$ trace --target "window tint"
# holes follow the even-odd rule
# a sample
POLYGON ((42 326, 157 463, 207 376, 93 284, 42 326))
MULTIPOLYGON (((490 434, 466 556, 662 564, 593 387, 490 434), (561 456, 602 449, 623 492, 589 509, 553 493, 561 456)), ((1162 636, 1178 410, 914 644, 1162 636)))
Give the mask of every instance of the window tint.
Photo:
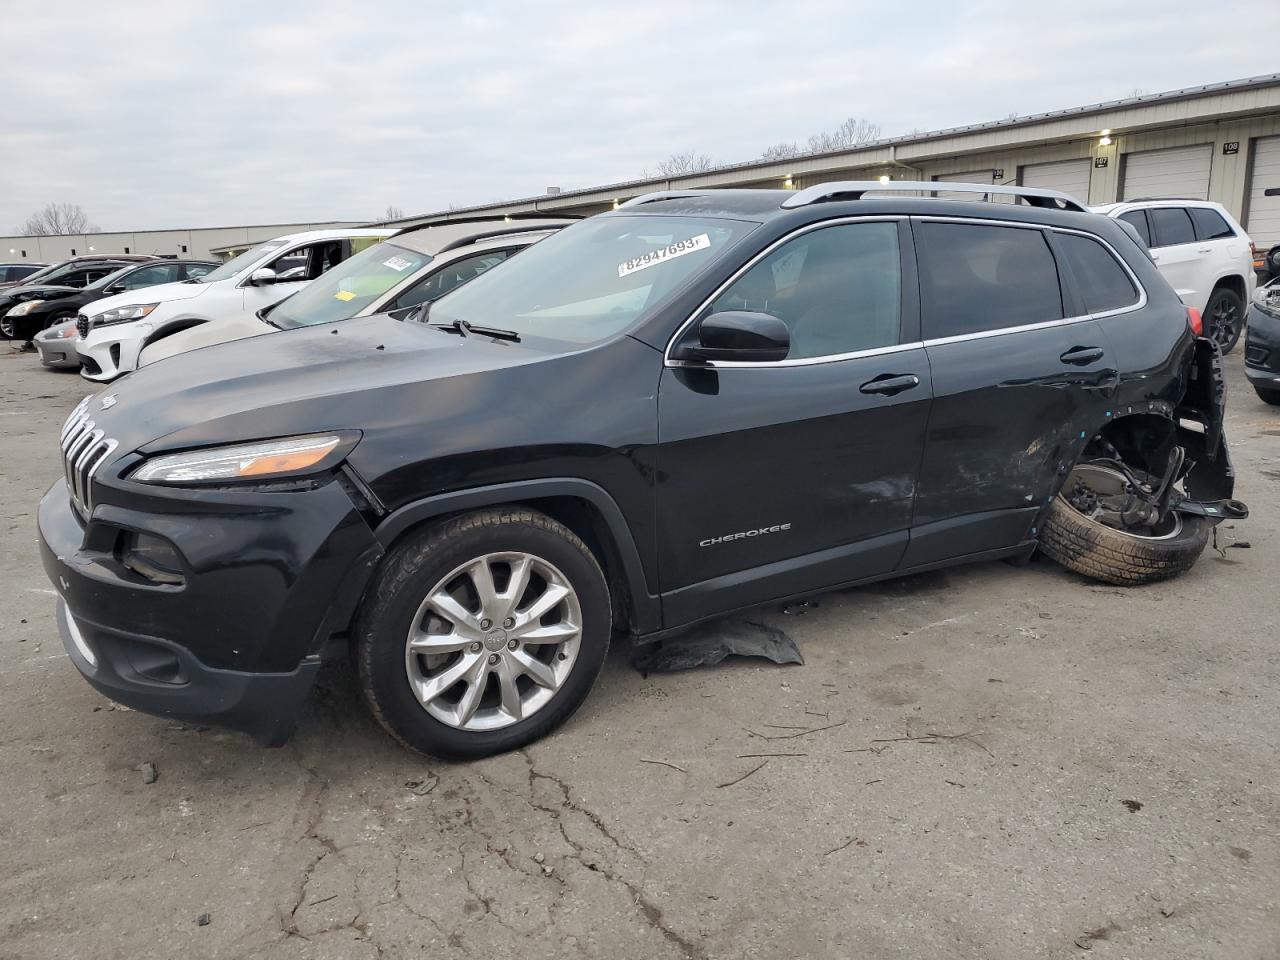
POLYGON ((1129 223, 1135 227, 1144 242, 1148 247, 1152 246, 1152 239, 1145 211, 1139 210, 1125 212, 1118 218, 1129 223))
POLYGON ((142 288, 172 281, 176 278, 177 269, 176 265, 159 264, 137 270, 118 281, 118 285, 124 290, 130 290, 142 288))
POLYGON ((428 301, 433 301, 453 289, 480 275, 503 261, 514 251, 503 250, 491 251, 451 262, 402 294, 382 309, 386 311, 415 306, 428 301))
POLYGON ((1185 208, 1151 208, 1147 211, 1151 220, 1154 237, 1154 246, 1160 247, 1195 242, 1195 235, 1190 218, 1185 208))
POLYGON ((791 332, 790 360, 829 356, 893 345, 899 341, 901 289, 898 231, 897 223, 875 222, 832 226, 804 234, 778 248, 746 272, 712 303, 709 313, 744 310, 769 313, 785 321, 791 332))
POLYGON ((1193 207, 1187 209, 1193 224, 1195 239, 1199 241, 1234 237, 1234 232, 1223 217, 1216 211, 1210 208, 1201 208, 1193 207))
POLYGON ((1137 301, 1138 293, 1128 275, 1112 254, 1101 243, 1082 236, 1070 234, 1057 234, 1055 239, 1070 268, 1086 310, 1093 314, 1131 305, 1137 301))
POLYGON ((925 222, 919 225, 917 234, 921 239, 921 285, 924 313, 924 334, 927 340, 1056 320, 1063 317, 1061 293, 1055 261, 1042 232, 1030 229, 953 223, 925 222))

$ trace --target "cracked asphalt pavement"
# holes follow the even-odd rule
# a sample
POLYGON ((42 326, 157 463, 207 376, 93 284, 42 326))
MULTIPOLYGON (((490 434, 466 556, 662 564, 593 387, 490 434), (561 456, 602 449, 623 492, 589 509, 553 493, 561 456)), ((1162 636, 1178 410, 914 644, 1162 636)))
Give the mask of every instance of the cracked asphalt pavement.
POLYGON ((0 958, 569 958, 1025 958, 1029 957, 1272 958, 1280 954, 1280 664, 1276 575, 1280 551, 1280 409, 1265 407, 1246 386, 1238 354, 1228 357, 1231 449, 1252 518, 1226 530, 1187 577, 1128 591, 1091 584, 1042 559, 1022 568, 992 563, 841 592, 789 614, 766 608, 756 618, 791 633, 805 654, 805 667, 736 661, 711 669, 642 678, 616 648, 590 700, 560 733, 522 752, 464 766, 430 762, 402 750, 369 719, 345 667, 326 669, 295 739, 275 751, 219 729, 196 729, 114 707, 84 683, 63 654, 34 537, 34 505, 58 473, 57 428, 87 386, 0 344, 0 573, 0 958))

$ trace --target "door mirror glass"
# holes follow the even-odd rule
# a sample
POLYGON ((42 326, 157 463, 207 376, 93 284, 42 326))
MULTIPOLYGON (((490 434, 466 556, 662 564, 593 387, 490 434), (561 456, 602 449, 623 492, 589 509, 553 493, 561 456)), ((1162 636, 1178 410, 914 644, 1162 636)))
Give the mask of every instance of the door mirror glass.
POLYGON ((785 359, 790 351, 790 332, 785 322, 771 314, 749 311, 724 311, 706 316, 697 326, 696 341, 685 343, 672 352, 673 359, 686 360, 755 362, 771 362, 785 359))
POLYGON ((256 269, 252 274, 249 281, 251 285, 267 285, 274 284, 277 280, 277 275, 276 271, 268 267, 256 269))

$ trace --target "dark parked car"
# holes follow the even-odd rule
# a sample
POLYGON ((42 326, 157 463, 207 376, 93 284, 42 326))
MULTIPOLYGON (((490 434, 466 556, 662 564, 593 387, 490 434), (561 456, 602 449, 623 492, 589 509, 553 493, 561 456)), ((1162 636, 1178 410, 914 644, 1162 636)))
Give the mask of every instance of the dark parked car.
POLYGON ((7 263, 0 262, 0 290, 29 281, 32 277, 47 268, 48 264, 27 262, 7 263))
MULTIPOLYGON (((49 295, 61 296, 66 291, 74 292, 130 264, 156 261, 156 257, 135 255, 113 255, 75 257, 39 274, 33 283, 32 278, 21 284, 0 290, 0 337, 7 339, 19 339, 14 320, 9 316, 14 307, 26 301, 43 299, 49 295)), ((26 340, 37 331, 32 331, 30 335, 19 338, 26 340)))
POLYGON ((166 283, 183 281, 203 276, 218 267, 215 261, 156 259, 121 267, 82 287, 66 286, 49 283, 24 288, 25 300, 9 310, 2 323, 7 326, 6 335, 12 339, 29 340, 42 330, 74 318, 81 307, 105 297, 166 283))
POLYGON ((1245 339, 1245 372, 1260 399, 1271 405, 1280 405, 1280 277, 1266 286, 1257 288, 1248 312, 1245 339))
POLYGON ((1129 232, 1061 194, 1020 187, 834 183, 799 191, 681 192, 649 195, 565 229, 435 302, 422 323, 375 316, 207 348, 145 368, 73 410, 61 433, 66 472, 41 500, 38 523, 44 565, 59 594, 57 617, 69 657, 95 688, 136 709, 233 726, 277 744, 292 730, 322 658, 349 641, 371 712, 404 745, 433 755, 464 759, 516 748, 552 731, 584 701, 615 635, 647 642, 733 611, 839 587, 972 561, 1027 558, 1037 548, 1084 575, 1126 585, 1172 576, 1194 564, 1218 519, 1242 516, 1223 434, 1220 354, 1129 232), (1026 205, 906 196, 906 189, 1016 194, 1026 205))

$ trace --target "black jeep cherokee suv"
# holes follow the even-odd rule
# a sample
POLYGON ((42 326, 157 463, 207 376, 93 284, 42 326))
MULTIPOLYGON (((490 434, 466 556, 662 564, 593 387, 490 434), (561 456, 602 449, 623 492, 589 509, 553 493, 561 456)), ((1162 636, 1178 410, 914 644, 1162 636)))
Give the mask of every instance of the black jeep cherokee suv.
POLYGON ((323 655, 349 640, 372 713, 405 745, 434 755, 462 759, 514 748, 553 730, 585 699, 615 634, 645 641, 739 608, 966 561, 1026 557, 1038 547, 1074 570, 1115 583, 1138 583, 1179 573, 1195 561, 1216 518, 1241 515, 1222 433, 1223 390, 1216 348, 1191 329, 1188 312, 1129 233, 1059 193, 946 184, 946 191, 1014 192, 1021 205, 911 196, 871 183, 835 183, 802 190, 654 194, 568 228, 442 299, 415 322, 379 316, 200 350, 145 368, 75 408, 61 433, 65 473, 39 504, 44 563, 60 594, 57 617, 70 658, 99 691, 139 710, 230 725, 277 744, 290 734, 323 655))

